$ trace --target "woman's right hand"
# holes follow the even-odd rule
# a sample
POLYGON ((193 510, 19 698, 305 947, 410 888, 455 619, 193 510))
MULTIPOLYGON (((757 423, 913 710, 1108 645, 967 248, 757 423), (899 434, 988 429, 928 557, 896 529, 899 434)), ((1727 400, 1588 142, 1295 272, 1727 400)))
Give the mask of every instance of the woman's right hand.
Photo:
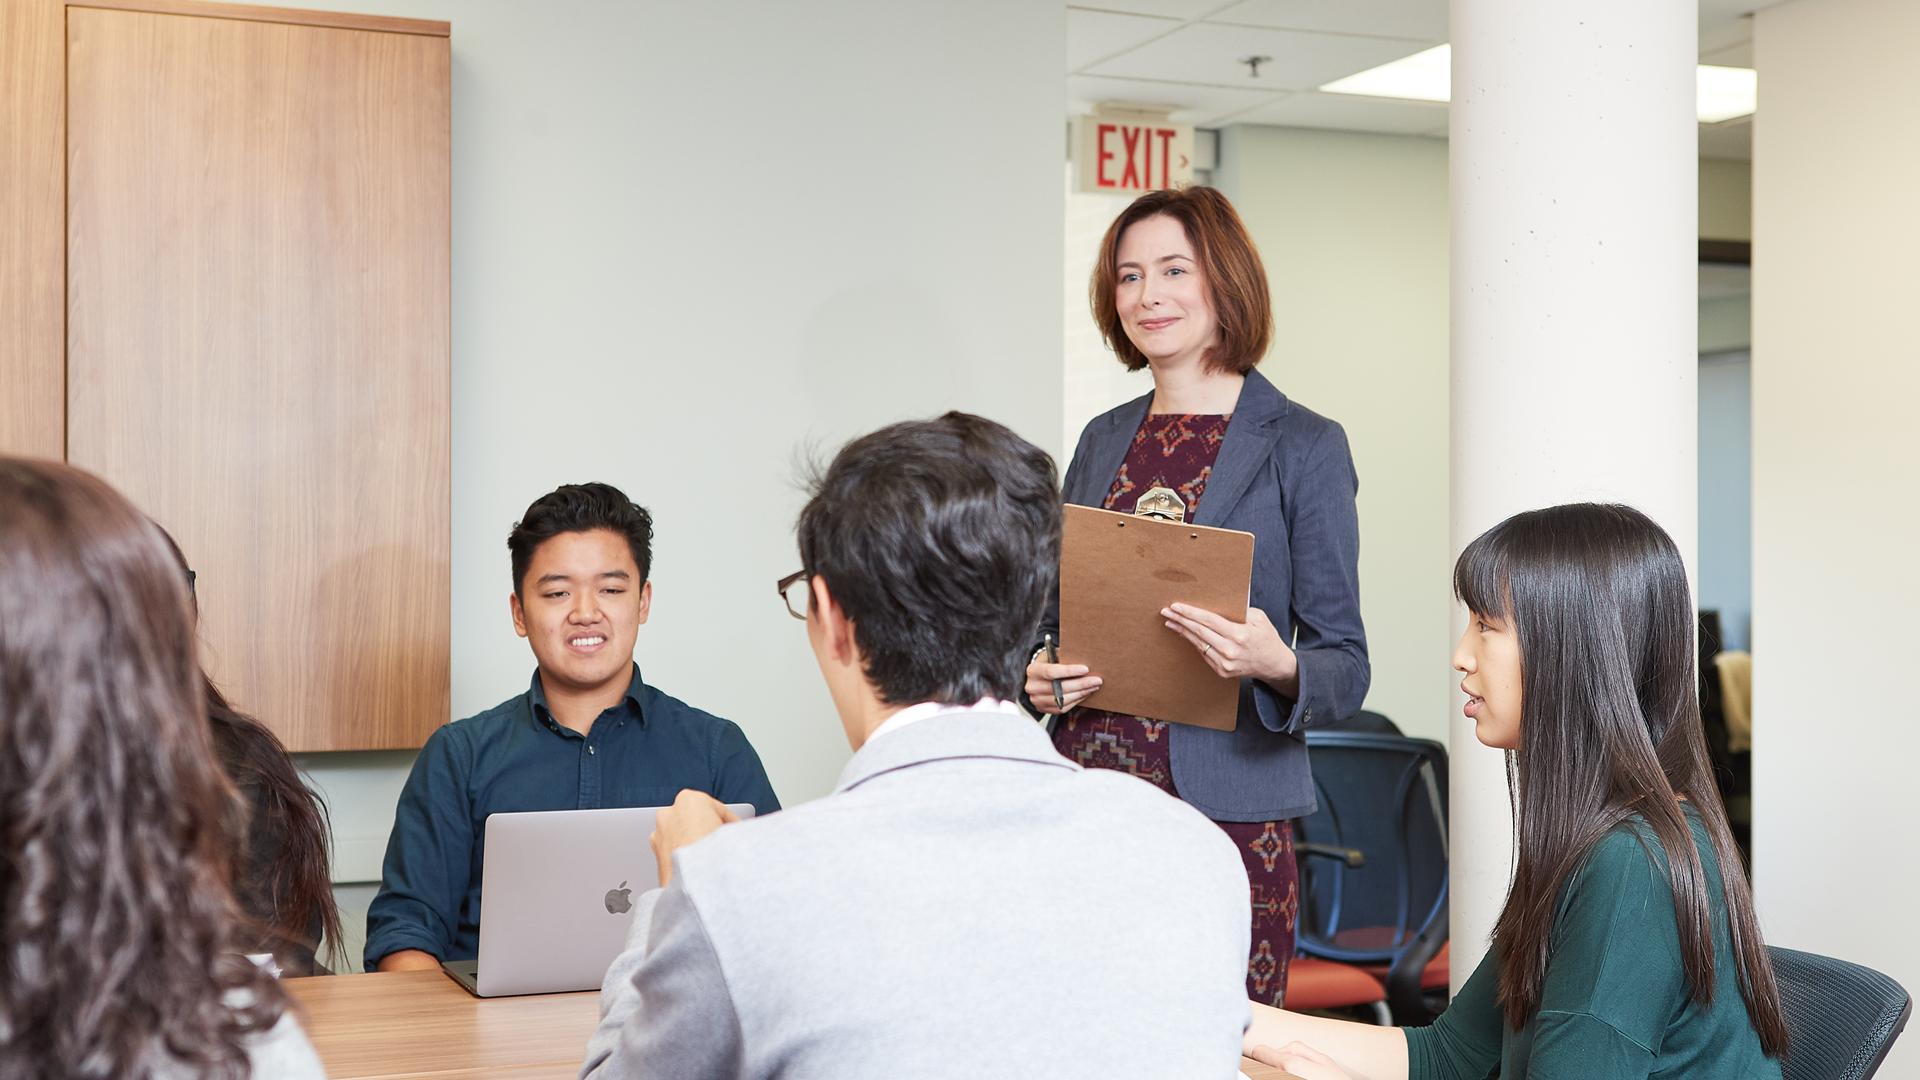
POLYGON ((1351 1080, 1350 1076, 1332 1058, 1297 1040, 1278 1050, 1263 1044, 1255 1047, 1248 1056, 1261 1063, 1282 1069, 1300 1080, 1351 1080))
POLYGON ((1086 665, 1055 664, 1036 659, 1027 667, 1025 691, 1037 711, 1052 714, 1064 713, 1078 704, 1101 686, 1102 680, 1097 676, 1091 675, 1086 665), (1059 680, 1065 701, 1055 700, 1053 680, 1059 680))

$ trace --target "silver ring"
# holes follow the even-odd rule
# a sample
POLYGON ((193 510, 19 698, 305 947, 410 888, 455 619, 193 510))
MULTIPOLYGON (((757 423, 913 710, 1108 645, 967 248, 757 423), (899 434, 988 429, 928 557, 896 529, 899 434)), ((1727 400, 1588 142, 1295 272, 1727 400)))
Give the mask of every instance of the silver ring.
POLYGON ((1203 650, 1202 655, 1205 656, 1210 654, 1212 647, 1210 643, 1205 643, 1203 646, 1203 650))

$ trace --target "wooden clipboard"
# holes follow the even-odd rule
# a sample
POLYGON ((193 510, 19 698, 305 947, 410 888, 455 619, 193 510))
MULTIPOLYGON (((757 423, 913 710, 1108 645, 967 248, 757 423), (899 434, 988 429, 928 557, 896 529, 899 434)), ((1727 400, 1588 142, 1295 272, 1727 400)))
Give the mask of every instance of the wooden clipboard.
POLYGON ((1191 525, 1073 505, 1064 507, 1060 600, 1060 663, 1084 664, 1104 682, 1083 704, 1108 711, 1229 731, 1235 729, 1240 687, 1238 680, 1220 678, 1191 644, 1166 626, 1160 610, 1175 601, 1201 607, 1239 623, 1246 619, 1255 536, 1251 533, 1191 525))

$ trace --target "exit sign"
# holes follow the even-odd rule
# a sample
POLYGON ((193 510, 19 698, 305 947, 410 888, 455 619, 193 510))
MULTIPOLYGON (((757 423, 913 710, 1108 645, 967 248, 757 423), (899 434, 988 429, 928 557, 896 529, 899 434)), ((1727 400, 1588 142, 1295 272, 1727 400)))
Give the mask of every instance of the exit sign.
POLYGON ((1097 114, 1075 118, 1074 160, 1078 191, 1091 193, 1140 194, 1193 181, 1194 126, 1175 122, 1152 116, 1097 114))

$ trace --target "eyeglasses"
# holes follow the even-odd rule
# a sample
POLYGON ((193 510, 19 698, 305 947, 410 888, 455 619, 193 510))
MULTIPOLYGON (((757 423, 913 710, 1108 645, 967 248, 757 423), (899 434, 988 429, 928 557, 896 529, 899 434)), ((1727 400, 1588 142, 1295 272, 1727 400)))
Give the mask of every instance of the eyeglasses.
POLYGON ((811 596, 809 581, 812 575, 803 569, 781 579, 777 584, 777 588, 790 613, 793 617, 804 621, 807 617, 811 596))

